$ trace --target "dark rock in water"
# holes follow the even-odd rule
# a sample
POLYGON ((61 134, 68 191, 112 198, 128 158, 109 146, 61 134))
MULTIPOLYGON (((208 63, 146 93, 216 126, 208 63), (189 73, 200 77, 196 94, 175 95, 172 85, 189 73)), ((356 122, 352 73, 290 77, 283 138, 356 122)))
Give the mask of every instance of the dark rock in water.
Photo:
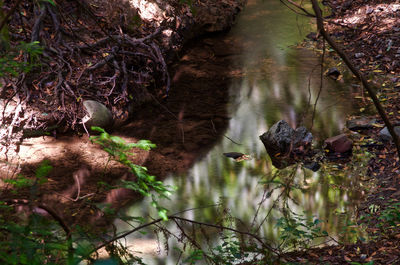
POLYGON ((360 130, 371 129, 373 128, 373 124, 377 123, 377 120, 375 119, 370 119, 366 117, 360 117, 362 118, 357 118, 350 120, 349 119, 346 123, 346 127, 350 130, 355 131, 360 130))
POLYGON ((307 37, 307 38, 311 40, 316 41, 318 38, 318 36, 316 32, 311 32, 305 36, 307 37))
MULTIPOLYGON (((391 141, 392 139, 392 137, 387 128, 388 127, 384 127, 379 133, 379 139, 384 142, 391 141)), ((399 137, 400 135, 400 126, 395 126, 394 128, 395 132, 399 137)))
POLYGON ((341 134, 333 137, 331 137, 325 140, 326 147, 330 152, 339 153, 343 153, 348 152, 352 150, 352 142, 345 134, 341 134))
POLYGON ((341 74, 339 70, 335 67, 331 68, 330 68, 327 73, 328 76, 335 80, 337 80, 341 74))
POLYGON ((270 156, 276 156, 277 154, 284 155, 288 153, 290 149, 292 138, 294 131, 286 121, 280 120, 271 127, 267 132, 260 136, 260 138, 267 150, 270 156))
POLYGON ((235 159, 242 157, 244 155, 243 153, 235 152, 230 152, 226 153, 223 153, 224 156, 235 159))
POLYGON ((292 139, 293 146, 295 149, 300 148, 307 149, 311 147, 313 137, 312 134, 304 127, 302 126, 295 129, 292 139))
POLYGON ((321 167, 321 165, 317 162, 313 161, 313 162, 304 163, 304 167, 313 171, 314 172, 318 171, 321 167))
POLYGON ((229 152, 227 153, 223 153, 224 156, 234 159, 237 162, 248 160, 252 159, 250 155, 248 155, 238 152, 229 152))
POLYGON ((260 136, 260 139, 263 143, 271 159, 274 166, 281 169, 295 163, 299 155, 304 155, 308 152, 311 147, 312 138, 312 134, 308 132, 306 128, 300 127, 295 130, 284 120, 280 120, 271 127, 267 132, 260 136))

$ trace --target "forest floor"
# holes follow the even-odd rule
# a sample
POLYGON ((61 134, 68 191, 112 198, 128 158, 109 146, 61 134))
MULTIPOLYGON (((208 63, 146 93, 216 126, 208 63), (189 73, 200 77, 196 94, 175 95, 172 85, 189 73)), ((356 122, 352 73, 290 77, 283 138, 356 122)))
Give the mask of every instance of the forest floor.
MULTIPOLYGON (((301 264, 400 264, 400 165, 396 150, 393 144, 387 142, 382 144, 378 138, 379 131, 383 128, 376 127, 369 130, 359 131, 363 138, 372 138, 374 143, 380 143, 374 147, 368 147, 368 151, 374 154, 368 165, 368 177, 376 183, 375 189, 370 191, 366 199, 360 206, 358 210, 357 225, 365 227, 369 239, 368 244, 360 241, 353 244, 341 244, 291 253, 285 257, 286 261, 301 264)), ((329 32, 347 53, 357 66, 377 88, 378 95, 393 123, 399 123, 400 119, 400 5, 390 1, 381 1, 377 0, 365 2, 360 0, 352 1, 327 1, 333 12, 333 16, 328 19, 326 23, 329 32)), ((367 98, 360 98, 361 104, 366 108, 373 103, 367 98)), ((383 123, 379 115, 369 115, 364 116, 377 119, 378 123, 383 123)))

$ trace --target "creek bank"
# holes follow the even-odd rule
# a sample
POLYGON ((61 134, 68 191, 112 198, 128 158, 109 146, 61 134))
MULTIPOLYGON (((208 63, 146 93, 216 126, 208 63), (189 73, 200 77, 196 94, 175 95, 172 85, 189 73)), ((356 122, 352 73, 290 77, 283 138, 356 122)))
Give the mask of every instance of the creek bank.
MULTIPOLYGON (((379 135, 382 128, 382 119, 377 115, 363 114, 357 122, 351 122, 355 117, 349 118, 348 128, 354 131, 353 135, 357 145, 375 156, 368 162, 368 173, 365 181, 376 183, 365 200, 358 209, 358 215, 356 220, 359 225, 363 224, 369 236, 369 242, 365 243, 358 239, 356 243, 348 244, 340 243, 336 246, 328 246, 321 248, 312 248, 305 251, 296 251, 285 255, 285 261, 312 264, 398 264, 400 260, 400 252, 399 207, 395 205, 400 199, 400 166, 396 149, 391 141, 382 141, 379 135)), ((332 10, 332 15, 329 19, 332 23, 326 24, 331 35, 341 42, 343 48, 350 56, 358 68, 365 74, 371 77, 371 81, 378 86, 379 97, 383 103, 392 123, 397 125, 400 119, 399 112, 400 96, 398 92, 399 82, 399 60, 397 47, 400 42, 399 28, 400 18, 399 8, 399 4, 392 1, 382 1, 376 0, 367 2, 360 0, 351 1, 340 0, 336 1, 324 1, 332 10)), ((372 103, 362 95, 358 98, 363 109, 372 103)))
MULTIPOLYGON (((17 12, 11 15, 8 27, 11 45, 15 46, 22 41, 27 42, 31 41, 29 33, 22 30, 33 31, 32 26, 37 24, 34 40, 40 42, 44 49, 43 56, 37 56, 41 69, 35 68, 28 73, 21 84, 13 76, 5 81, 5 88, 2 92, 0 104, 4 110, 1 122, 0 135, 2 139, 1 154, 15 150, 22 139, 27 136, 23 131, 37 131, 52 135, 62 135, 69 131, 83 132, 82 120, 87 114, 83 101, 92 100, 104 105, 111 111, 116 126, 126 123, 134 116, 132 108, 143 103, 168 96, 171 84, 169 68, 176 60, 184 45, 194 38, 208 34, 226 31, 233 25, 235 18, 245 4, 245 0, 230 0, 218 1, 202 0, 188 4, 178 0, 160 1, 149 1, 145 0, 120 2, 118 1, 90 0, 86 3, 63 1, 58 1, 56 8, 48 4, 43 5, 43 16, 37 17, 34 12, 38 7, 33 3, 25 1, 17 8, 17 12), (26 19, 19 18, 18 13, 26 13, 26 19), (22 87, 16 93, 12 92, 18 87, 22 87)), ((12 7, 12 3, 5 3, 5 9, 12 7)), ((31 132, 28 136, 37 135, 31 132)))
MULTIPOLYGON (((113 134, 121 137, 128 142, 135 142, 141 139, 147 139, 158 145, 156 149, 149 151, 135 150, 134 162, 147 167, 150 173, 162 179, 170 172, 183 173, 218 140, 227 126, 230 118, 226 106, 229 99, 228 88, 232 79, 241 77, 241 69, 233 63, 240 54, 241 45, 234 40, 225 37, 223 32, 214 32, 212 37, 204 36, 191 42, 186 38, 187 45, 169 65, 171 85, 167 98, 155 90, 148 94, 148 99, 132 107, 133 118, 124 125, 120 124, 113 134)), ((94 209, 92 203, 107 203, 119 208, 131 200, 137 198, 133 193, 120 190, 110 191, 96 184, 100 181, 113 185, 120 180, 128 180, 133 177, 121 166, 113 162, 106 168, 108 157, 98 146, 92 144, 86 135, 66 135, 57 132, 57 137, 48 136, 26 139, 21 144, 15 157, 10 157, 10 163, 2 165, 3 176, 13 177, 18 173, 27 176, 32 176, 42 160, 47 157, 53 167, 48 177, 49 181, 40 187, 38 200, 57 210, 58 214, 70 223, 85 223, 89 220, 99 224, 107 225, 111 221, 98 213, 92 214, 94 209), (84 201, 78 198, 88 195, 84 201)), ((215 7, 221 6, 215 16, 224 14, 228 16, 225 30, 231 26, 230 22, 245 1, 223 1, 216 3, 202 2, 202 7, 205 11, 208 3, 215 7), (221 12, 226 9, 232 12, 221 12)), ((29 191, 21 190, 16 196, 9 187, 1 193, 3 198, 29 198, 29 191)), ((215 30, 221 30, 223 28, 209 27, 213 24, 209 21, 208 26, 196 24, 202 34, 215 30)), ((189 16, 192 20, 197 16, 193 15, 189 16)), ((106 102, 106 106, 110 107, 110 102, 106 102)), ((217 18, 213 23, 220 23, 217 18)), ((186 12, 191 11, 187 6, 186 12)))

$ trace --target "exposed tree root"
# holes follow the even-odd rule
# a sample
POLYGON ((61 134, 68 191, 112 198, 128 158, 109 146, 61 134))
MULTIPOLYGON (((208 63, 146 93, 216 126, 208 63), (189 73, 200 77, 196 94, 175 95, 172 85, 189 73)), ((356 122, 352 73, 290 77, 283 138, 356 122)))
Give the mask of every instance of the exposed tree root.
POLYGON ((103 23, 110 15, 104 10, 95 10, 88 2, 73 2, 58 0, 56 8, 48 3, 39 5, 28 1, 21 1, 25 4, 4 2, 5 6, 9 6, 13 13, 8 15, 12 47, 22 41, 27 42, 39 41, 44 50, 42 56, 36 59, 26 55, 20 59, 38 65, 30 72, 21 74, 18 78, 3 78, 4 85, 0 92, 3 107, 0 132, 3 141, 8 141, 17 131, 47 129, 42 127, 57 125, 60 130, 80 130, 80 121, 85 114, 82 105, 82 100, 91 99, 103 103, 114 111, 115 118, 128 117, 129 105, 146 100, 141 96, 146 94, 148 89, 163 89, 167 93, 170 87, 170 79, 163 53, 156 39, 164 27, 159 27, 155 30, 148 28, 144 30, 148 34, 139 33, 138 27, 129 32, 124 32, 119 24, 113 25, 103 23), (26 106, 33 110, 30 117, 26 117, 26 106), (16 103, 13 111, 9 108, 11 100, 16 103), (138 33, 144 37, 136 38, 138 33))

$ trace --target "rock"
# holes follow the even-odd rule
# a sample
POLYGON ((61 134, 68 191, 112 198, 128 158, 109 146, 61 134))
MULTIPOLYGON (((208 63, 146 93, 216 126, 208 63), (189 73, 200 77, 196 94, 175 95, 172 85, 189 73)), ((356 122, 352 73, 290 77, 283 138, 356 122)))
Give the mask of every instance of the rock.
POLYGON ((260 136, 260 139, 263 143, 271 159, 274 166, 281 169, 293 163, 297 160, 299 156, 304 156, 308 152, 311 147, 312 139, 312 134, 304 127, 300 127, 295 130, 284 120, 280 120, 271 127, 267 132, 260 136))
POLYGON ((293 134, 294 134, 294 131, 286 121, 280 120, 271 127, 267 132, 260 136, 260 138, 267 150, 270 156, 276 156, 279 152, 279 154, 284 155, 289 152, 293 134))
POLYGON ((229 152, 227 153, 223 153, 223 155, 229 158, 237 159, 238 158, 242 157, 244 154, 245 156, 245 154, 237 152, 229 152))
POLYGON ((367 16, 368 15, 374 12, 374 8, 370 7, 368 7, 366 11, 367 16))
POLYGON ((325 140, 326 148, 331 152, 339 153, 343 153, 348 152, 352 150, 352 142, 345 134, 341 134, 333 137, 331 137, 325 140))
POLYGON ((312 141, 313 137, 311 133, 304 127, 302 126, 295 129, 292 139, 293 145, 296 148, 302 146, 306 147, 304 148, 311 146, 312 141))
POLYGON ((363 53, 355 53, 354 57, 355 55, 355 58, 359 59, 357 58, 361 58, 365 56, 365 54, 363 53))
POLYGON ((346 123, 346 127, 350 130, 354 131, 361 130, 369 129, 373 128, 373 124, 377 123, 377 120, 375 119, 370 119, 366 117, 360 117, 362 118, 357 118, 350 120, 349 119, 346 123))
POLYGON ((337 80, 341 74, 339 70, 335 67, 331 68, 330 68, 327 73, 328 76, 335 80, 337 80))
POLYGON ((292 138, 294 131, 286 121, 281 120, 276 123, 265 133, 260 136, 260 139, 263 143, 271 159, 273 165, 278 168, 281 169, 286 167, 293 163, 293 161, 289 161, 288 156, 290 149, 292 138), (283 155, 286 158, 282 158, 283 155))
POLYGON ((304 167, 313 171, 314 172, 318 171, 321 167, 321 166, 318 162, 312 161, 313 162, 304 163, 304 167))
MULTIPOLYGON (((389 132, 387 128, 388 127, 384 127, 379 133, 379 138, 380 140, 385 142, 387 141, 391 141, 392 139, 392 137, 389 132)), ((395 126, 394 128, 395 132, 399 137, 400 135, 400 126, 395 126)))
POLYGON ((311 40, 316 41, 318 38, 318 36, 316 32, 311 32, 307 35, 306 36, 307 38, 311 40))
POLYGON ((112 114, 110 110, 108 110, 106 106, 101 103, 98 102, 93 100, 86 100, 82 102, 87 114, 82 120, 83 124, 84 123, 86 128, 89 129, 93 126, 95 126, 100 127, 104 129, 109 128, 112 126, 113 122, 112 114))

